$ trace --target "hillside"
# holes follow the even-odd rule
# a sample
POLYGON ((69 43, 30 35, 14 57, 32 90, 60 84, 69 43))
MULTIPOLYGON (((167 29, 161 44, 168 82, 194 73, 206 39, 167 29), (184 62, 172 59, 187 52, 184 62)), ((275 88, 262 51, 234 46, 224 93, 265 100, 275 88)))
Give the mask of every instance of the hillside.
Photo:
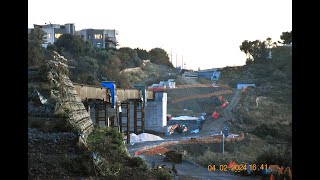
POLYGON ((212 149, 212 145, 198 144, 193 144, 169 146, 168 149, 186 151, 187 155, 185 158, 189 160, 205 166, 209 163, 218 162, 228 163, 231 159, 238 162, 259 163, 276 164, 280 166, 292 166, 292 49, 289 47, 279 47, 273 50, 273 58, 257 63, 257 62, 238 67, 227 67, 222 69, 221 76, 217 83, 218 87, 210 87, 210 81, 206 81, 202 79, 198 79, 178 77, 176 80, 177 84, 177 89, 165 90, 168 94, 168 113, 177 116, 187 115, 192 116, 198 116, 203 113, 208 113, 205 117, 205 121, 199 133, 200 137, 216 132, 220 132, 224 126, 228 126, 231 133, 245 133, 245 140, 240 143, 226 143, 226 157, 215 159, 214 156, 221 157, 219 145, 219 151, 212 149), (220 118, 214 120, 211 116, 212 112, 217 109, 212 100, 210 95, 221 91, 226 93, 221 95, 229 102, 228 108, 220 109, 220 113, 224 115, 220 118), (250 87, 240 91, 236 89, 238 83, 254 83, 256 87, 250 87), (258 106, 256 101, 258 97, 258 106))
POLYGON ((233 110, 235 117, 232 121, 228 121, 228 125, 233 129, 250 133, 266 141, 265 147, 269 147, 258 157, 258 160, 272 162, 282 163, 292 165, 292 47, 279 47, 273 50, 273 59, 264 61, 266 62, 249 64, 242 67, 234 68, 229 67, 222 70, 223 76, 221 76, 220 83, 225 83, 232 87, 236 87, 236 83, 254 83, 257 87, 250 87, 242 91, 239 104, 233 110))
POLYGON ((251 64, 242 67, 234 68, 224 68, 222 71, 223 75, 220 80, 220 82, 224 82, 232 87, 236 87, 236 83, 253 83, 257 86, 248 88, 242 93, 240 103, 236 108, 234 112, 237 116, 237 120, 232 124, 241 129, 248 131, 265 138, 284 140, 290 142, 292 134, 291 128, 292 122, 292 51, 291 47, 278 47, 274 52, 273 59, 263 63, 251 64), (256 104, 257 97, 263 97, 261 101, 259 105, 256 104), (269 135, 266 137, 266 133, 269 135))
POLYGON ((169 89, 165 91, 168 93, 168 114, 171 114, 173 116, 180 116, 184 115, 195 116, 199 116, 203 113, 212 114, 215 108, 212 102, 211 95, 212 97, 213 93, 222 92, 224 97, 229 100, 230 96, 230 93, 228 93, 227 89, 223 87, 217 87, 213 88, 210 80, 204 79, 198 79, 182 77, 179 76, 176 80, 176 89, 169 89))
POLYGON ((167 65, 157 64, 152 63, 148 60, 144 60, 141 65, 141 67, 131 68, 124 69, 124 70, 120 72, 125 74, 131 84, 141 84, 148 85, 148 86, 154 83, 158 83, 162 80, 166 80, 177 77, 176 72, 177 71, 173 68, 168 67, 167 65))

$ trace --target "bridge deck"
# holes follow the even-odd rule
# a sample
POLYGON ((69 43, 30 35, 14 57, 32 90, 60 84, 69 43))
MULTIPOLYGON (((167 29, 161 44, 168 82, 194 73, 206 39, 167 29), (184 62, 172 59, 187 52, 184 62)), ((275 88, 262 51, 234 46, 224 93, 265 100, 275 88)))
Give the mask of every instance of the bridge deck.
MULTIPOLYGON (((102 99, 106 100, 106 89, 101 87, 86 85, 79 84, 75 83, 73 83, 75 89, 79 96, 80 96, 81 100, 90 99, 102 99)), ((124 101, 128 99, 139 99, 139 90, 135 89, 116 89, 117 101, 123 102, 124 101)), ((153 91, 147 91, 147 98, 148 100, 152 100, 154 99, 154 95, 153 91)))

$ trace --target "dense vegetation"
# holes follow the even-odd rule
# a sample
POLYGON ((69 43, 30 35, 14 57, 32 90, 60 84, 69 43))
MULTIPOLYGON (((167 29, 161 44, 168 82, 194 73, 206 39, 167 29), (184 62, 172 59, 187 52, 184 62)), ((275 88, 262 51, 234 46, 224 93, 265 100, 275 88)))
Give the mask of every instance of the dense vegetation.
POLYGON ((132 87, 133 82, 130 82, 129 75, 121 71, 128 68, 141 67, 142 63, 142 60, 149 60, 155 64, 164 65, 168 67, 173 67, 166 51, 160 48, 154 48, 149 51, 137 48, 135 50, 128 47, 122 47, 118 49, 110 48, 103 49, 95 48, 88 42, 85 41, 79 36, 67 34, 62 35, 55 43, 44 48, 40 45, 44 43, 45 34, 41 29, 35 28, 28 34, 28 67, 40 67, 48 59, 45 55, 50 53, 50 51, 54 50, 66 57, 68 60, 68 64, 70 67, 70 79, 74 82, 95 85, 99 85, 101 81, 115 81, 118 88, 119 87, 126 87, 124 88, 132 87))

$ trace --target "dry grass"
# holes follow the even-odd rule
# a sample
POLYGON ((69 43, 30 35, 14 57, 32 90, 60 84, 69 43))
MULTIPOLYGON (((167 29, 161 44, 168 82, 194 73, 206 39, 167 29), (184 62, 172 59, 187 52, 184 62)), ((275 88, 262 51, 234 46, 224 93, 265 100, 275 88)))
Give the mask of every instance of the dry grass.
POLYGON ((166 148, 178 151, 186 151, 184 158, 190 160, 199 164, 206 167, 210 164, 214 164, 218 165, 223 164, 228 164, 231 160, 237 163, 245 162, 250 163, 255 163, 257 157, 261 154, 264 147, 264 141, 252 135, 247 135, 242 141, 232 142, 225 142, 225 153, 222 157, 222 145, 221 141, 217 143, 202 143, 197 142, 188 144, 180 143, 176 145, 171 145, 166 148))

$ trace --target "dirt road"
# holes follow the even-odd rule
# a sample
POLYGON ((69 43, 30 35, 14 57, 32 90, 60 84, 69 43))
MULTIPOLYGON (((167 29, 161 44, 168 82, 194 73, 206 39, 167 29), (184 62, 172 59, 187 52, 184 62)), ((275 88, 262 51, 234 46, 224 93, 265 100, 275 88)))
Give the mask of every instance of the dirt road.
POLYGON ((210 114, 207 116, 205 121, 200 132, 201 135, 208 134, 219 133, 221 130, 222 132, 225 125, 225 122, 231 120, 233 117, 232 110, 238 103, 240 99, 240 93, 241 91, 235 89, 234 91, 233 89, 233 96, 227 107, 224 110, 223 108, 222 114, 223 116, 217 119, 213 119, 210 114))
POLYGON ((172 103, 175 103, 183 101, 192 100, 204 98, 209 98, 215 95, 217 96, 227 94, 231 94, 232 92, 232 90, 223 90, 221 91, 217 91, 213 93, 203 94, 196 95, 192 96, 188 96, 172 100, 171 104, 172 103))

